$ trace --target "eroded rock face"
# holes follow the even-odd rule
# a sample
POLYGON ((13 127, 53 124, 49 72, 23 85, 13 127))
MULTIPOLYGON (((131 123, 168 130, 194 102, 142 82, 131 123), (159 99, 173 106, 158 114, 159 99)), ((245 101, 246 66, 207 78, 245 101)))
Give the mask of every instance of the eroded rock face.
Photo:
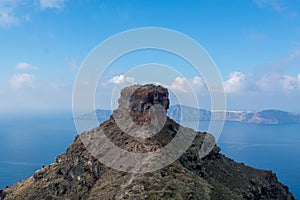
MULTIPOLYGON (((66 152, 59 156, 54 163, 39 170, 31 177, 25 180, 21 181, 10 187, 0 190, 0 199, 21 199, 73 199, 101 199, 105 200, 120 199, 186 199, 190 200, 205 199, 209 200, 228 199, 238 200, 242 199, 253 200, 260 199, 264 200, 277 199, 295 200, 295 199, 286 186, 277 181, 276 175, 269 171, 255 169, 233 161, 220 153, 220 149, 216 145, 207 156, 203 157, 199 154, 207 136, 214 137, 208 133, 198 132, 182 127, 171 119, 166 117, 165 113, 169 106, 168 90, 160 86, 150 85, 135 85, 123 89, 119 101, 119 107, 108 120, 92 130, 80 134, 66 152), (101 134, 100 129, 108 137, 110 141, 123 150, 144 153, 156 151, 168 144, 178 133, 180 127, 186 135, 189 131, 196 136, 193 143, 185 153, 176 161, 168 166, 154 172, 133 174, 114 170, 104 165, 89 152, 87 144, 83 144, 83 136, 87 138, 101 134), (117 122, 117 118, 127 127, 136 125, 137 134, 156 125, 153 121, 161 116, 166 118, 162 128, 157 134, 144 140, 140 140, 128 133, 134 131, 129 127, 125 132, 117 122)), ((95 145, 96 149, 101 148, 102 143, 95 145)), ((114 155, 114 159, 122 159, 114 155)))
POLYGON ((150 123, 151 119, 154 116, 166 117, 166 112, 169 107, 168 90, 161 86, 157 86, 150 84, 146 85, 135 85, 128 87, 124 88, 121 92, 121 96, 119 100, 118 99, 119 104, 118 111, 122 113, 128 113, 133 121, 139 125, 148 124, 150 123))

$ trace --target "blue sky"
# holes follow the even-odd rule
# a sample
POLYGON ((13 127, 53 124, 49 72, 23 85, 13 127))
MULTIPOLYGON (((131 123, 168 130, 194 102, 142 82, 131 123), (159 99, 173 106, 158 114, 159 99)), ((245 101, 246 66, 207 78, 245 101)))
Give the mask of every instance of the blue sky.
MULTIPOLYGON (((0 7, 0 110, 5 111, 28 110, 66 110, 71 109, 72 101, 72 86, 80 66, 84 59, 94 47, 104 40, 113 35, 129 29, 145 27, 160 27, 172 29, 183 33, 193 38, 206 49, 218 67, 222 76, 228 100, 228 109, 245 109, 254 110, 274 108, 299 112, 300 88, 300 4, 295 0, 248 0, 172 1, 105 1, 89 0, 85 1, 69 0, 0 0, 0 7)), ((110 91, 118 83, 133 83, 135 78, 125 75, 131 67, 144 62, 155 61, 168 64, 180 72, 185 73, 186 81, 178 77, 170 80, 169 87, 186 96, 185 85, 188 80, 199 93, 199 99, 203 98, 203 107, 209 107, 208 99, 201 78, 186 68, 189 68, 172 56, 150 51, 130 56, 121 60, 113 66, 103 79, 103 90, 110 91)), ((108 102, 111 97, 109 92, 99 94, 103 102, 108 102)), ((111 105, 103 103, 99 107, 107 108, 111 105)))

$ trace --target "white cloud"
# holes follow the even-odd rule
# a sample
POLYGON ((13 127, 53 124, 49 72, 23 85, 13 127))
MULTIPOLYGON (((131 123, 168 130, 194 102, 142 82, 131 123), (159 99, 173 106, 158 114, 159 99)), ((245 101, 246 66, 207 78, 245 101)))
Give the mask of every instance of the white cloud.
POLYGON ((20 89, 25 87, 29 87, 34 88, 35 86, 36 77, 35 76, 31 74, 24 73, 22 74, 15 74, 10 80, 10 85, 12 89, 20 89))
MULTIPOLYGON (((30 15, 28 15, 28 11, 33 8, 32 7, 32 2, 34 5, 36 0, 27 1, 28 0, 0 0, 0 28, 5 27, 6 27, 18 24, 22 22, 26 22, 31 20, 30 15), (20 13, 20 8, 24 8, 20 13)), ((55 9, 62 10, 64 6, 64 5, 67 0, 37 0, 39 3, 37 4, 42 10, 47 9, 55 9)))
POLYGON ((245 93, 249 94, 249 92, 253 93, 262 94, 260 93, 272 94, 270 93, 277 94, 281 93, 283 94, 300 90, 300 74, 294 76, 283 74, 276 73, 253 76, 252 74, 245 74, 241 72, 232 72, 224 83, 225 93, 245 93))
POLYGON ((30 21, 30 16, 28 13, 24 12, 25 11, 31 9, 31 2, 26 0, 0 0, 0 28, 2 27, 6 27, 18 24, 21 22, 26 22, 30 21), (21 7, 22 7, 24 11, 20 11, 19 11, 21 7))
POLYGON ((268 74, 261 77, 257 77, 255 82, 253 83, 255 87, 254 91, 258 92, 273 93, 277 93, 277 94, 281 93, 283 94, 291 92, 295 92, 299 90, 300 90, 300 74, 296 75, 298 76, 293 76, 284 74, 280 74, 276 73, 277 74, 268 74))
POLYGON ((11 0, 1 0, 0 3, 0 26, 3 27, 9 26, 12 25, 20 23, 18 17, 16 17, 14 11, 15 5, 15 1, 11 0))
POLYGON ((273 75, 266 75, 264 76, 263 76, 258 79, 257 80, 255 84, 256 88, 255 89, 259 91, 268 92, 272 92, 276 89, 274 88, 279 88, 278 86, 274 86, 278 84, 279 83, 274 80, 278 80, 278 77, 273 75), (274 85, 274 81, 275 83, 275 85, 274 85))
POLYGON ((125 82, 129 83, 133 83, 135 79, 133 77, 129 77, 124 75, 119 75, 121 76, 115 76, 111 79, 108 81, 108 82, 116 84, 127 83, 125 82))
POLYGON ((173 81, 169 87, 170 89, 175 91, 176 92, 184 93, 193 92, 190 90, 194 89, 193 90, 198 92, 199 91, 203 91, 204 87, 205 89, 205 84, 202 78, 197 76, 194 77, 190 79, 189 80, 182 77, 176 77, 174 81, 173 81))
POLYGON ((246 75, 240 72, 234 72, 230 73, 229 77, 224 83, 224 87, 226 92, 228 93, 232 93, 241 92, 245 90, 247 85, 246 80, 246 75))
POLYGON ((66 1, 67 0, 40 0, 40 7, 43 9, 48 9, 46 8, 53 9, 61 9, 63 8, 66 1))
POLYGON ((196 76, 192 78, 192 83, 195 85, 200 85, 200 86, 204 85, 204 82, 202 78, 197 76, 196 76))
POLYGON ((206 93, 206 85, 204 81, 201 77, 197 76, 196 76, 192 78, 190 82, 191 82, 191 85, 195 92, 201 92, 203 95, 205 91, 206 93))
POLYGON ((286 91, 291 91, 295 90, 299 88, 299 84, 298 77, 294 77, 287 75, 283 75, 280 81, 282 88, 286 91))
POLYGON ((39 68, 37 67, 25 62, 22 62, 18 63, 15 67, 16 69, 21 70, 35 70, 39 68))
POLYGON ((180 92, 187 93, 188 92, 187 87, 188 89, 188 82, 185 78, 181 77, 176 77, 175 79, 170 86, 170 89, 176 91, 176 92, 180 92))

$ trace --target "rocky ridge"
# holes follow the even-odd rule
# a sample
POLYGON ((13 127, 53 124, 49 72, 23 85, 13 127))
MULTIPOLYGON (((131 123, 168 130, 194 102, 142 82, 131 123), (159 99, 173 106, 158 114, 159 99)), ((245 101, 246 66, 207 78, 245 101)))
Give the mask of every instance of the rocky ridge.
MULTIPOLYGON (((233 161, 220 153, 220 148, 216 146, 204 157, 198 154, 206 136, 213 137, 208 133, 195 132, 191 129, 182 127, 183 131, 195 133, 195 140, 189 148, 180 158, 170 165, 154 172, 142 173, 130 173, 117 171, 104 165, 89 152, 86 145, 82 141, 82 136, 89 137, 94 134, 100 134, 100 130, 118 147, 131 152, 155 152, 169 143, 176 135, 180 125, 165 115, 169 106, 168 91, 161 86, 147 85, 135 85, 122 90, 118 108, 109 119, 97 127, 76 137, 74 142, 64 154, 58 156, 54 163, 35 172, 33 176, 1 191, 0 199, 105 199, 226 199, 295 199, 286 186, 277 181, 276 175, 269 171, 255 169, 233 161), (165 119, 163 126, 159 132, 152 137, 148 137, 141 139, 134 137, 121 129, 117 123, 116 119, 121 119, 126 125, 150 128, 158 121, 165 119), (125 119, 121 116, 130 116, 131 120, 125 119)), ((95 146, 101 149, 101 143, 95 146)))

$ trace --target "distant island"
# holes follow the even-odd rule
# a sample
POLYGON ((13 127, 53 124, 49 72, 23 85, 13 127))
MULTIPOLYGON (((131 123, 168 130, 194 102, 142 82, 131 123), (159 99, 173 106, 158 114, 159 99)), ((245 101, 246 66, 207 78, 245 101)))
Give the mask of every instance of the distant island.
MULTIPOLYGON (((250 123, 257 124, 300 124, 300 114, 294 113, 278 110, 273 110, 251 111, 238 111, 226 110, 226 116, 225 121, 232 122, 250 123)), ((200 120, 198 121, 220 120, 219 115, 215 115, 213 119, 211 119, 212 113, 221 113, 225 111, 211 111, 203 109, 199 109, 183 105, 174 105, 169 108, 167 115, 173 119, 177 122, 179 122, 183 120, 182 116, 184 116, 184 120, 189 121, 195 121, 200 120)), ((109 118, 113 111, 109 110, 97 109, 96 112, 97 118, 99 121, 103 121, 109 118)), ((77 117, 78 119, 89 120, 93 118, 93 113, 88 113, 77 117)))

